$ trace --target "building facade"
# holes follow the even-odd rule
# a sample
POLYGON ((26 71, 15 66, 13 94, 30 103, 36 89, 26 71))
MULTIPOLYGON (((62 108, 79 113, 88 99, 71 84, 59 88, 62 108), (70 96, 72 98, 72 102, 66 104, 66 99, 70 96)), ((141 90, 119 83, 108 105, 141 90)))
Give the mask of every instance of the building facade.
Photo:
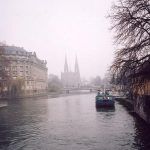
MULTIPOLYGON (((41 60, 37 57, 35 52, 28 52, 24 49, 19 47, 11 46, 0 46, 1 52, 2 52, 1 55, 7 63, 4 68, 7 76, 6 80, 4 77, 0 77, 1 83, 3 83, 7 86, 5 86, 5 91, 11 90, 10 91, 14 94, 19 94, 18 92, 22 91, 25 94, 30 95, 34 95, 42 93, 45 93, 47 90, 48 85, 47 69, 46 64, 47 64, 45 60, 41 60), (9 83, 7 82, 8 80, 9 82, 9 83), (19 87, 18 89, 16 88, 19 87)), ((0 64, 4 66, 4 62, 0 64)), ((2 66, 0 66, 1 68, 2 70, 2 66)))
POLYGON ((80 87, 81 83, 80 74, 78 62, 77 58, 76 56, 75 63, 75 67, 74 72, 70 71, 68 66, 67 59, 65 56, 64 72, 61 73, 61 80, 64 88, 76 88, 80 87))

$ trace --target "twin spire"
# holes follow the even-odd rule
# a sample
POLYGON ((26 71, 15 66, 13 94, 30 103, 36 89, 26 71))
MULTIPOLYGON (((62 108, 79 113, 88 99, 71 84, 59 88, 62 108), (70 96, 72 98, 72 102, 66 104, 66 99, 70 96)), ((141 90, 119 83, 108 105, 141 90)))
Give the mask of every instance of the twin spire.
MULTIPOLYGON (((65 55, 65 63, 64 68, 64 72, 69 72, 69 70, 67 61, 67 57, 65 55)), ((79 73, 79 69, 77 57, 76 55, 75 64, 75 72, 78 73, 79 73)))
POLYGON ((68 68, 67 57, 65 55, 65 63, 64 68, 64 72, 68 72, 69 71, 68 68))

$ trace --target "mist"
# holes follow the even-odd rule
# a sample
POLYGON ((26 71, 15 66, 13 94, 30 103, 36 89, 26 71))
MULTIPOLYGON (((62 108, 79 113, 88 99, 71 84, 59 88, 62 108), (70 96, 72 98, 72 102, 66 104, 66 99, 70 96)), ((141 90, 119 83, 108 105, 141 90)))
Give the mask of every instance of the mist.
POLYGON ((97 75, 103 77, 107 71, 113 59, 114 45, 113 47, 112 37, 109 29, 110 25, 109 19, 106 18, 110 10, 112 0, 107 0, 103 1, 97 0, 54 0, 12 0, 1 0, 0 11, 1 11, 0 16, 1 20, 0 29, 0 41, 5 41, 9 45, 13 45, 21 47, 24 47, 27 51, 36 52, 37 56, 41 59, 47 60, 48 74, 55 74, 59 76, 64 69, 65 55, 67 56, 68 63, 70 70, 74 71, 75 58, 77 55, 81 77, 89 79, 89 78, 97 75))

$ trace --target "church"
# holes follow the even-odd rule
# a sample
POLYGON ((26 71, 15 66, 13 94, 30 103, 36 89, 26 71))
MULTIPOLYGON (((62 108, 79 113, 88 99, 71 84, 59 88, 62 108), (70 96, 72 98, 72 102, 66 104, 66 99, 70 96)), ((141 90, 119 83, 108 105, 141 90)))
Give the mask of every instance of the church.
POLYGON ((65 57, 64 72, 61 73, 61 80, 64 88, 76 88, 80 87, 81 83, 80 74, 78 63, 77 56, 75 60, 75 65, 74 72, 70 71, 68 66, 67 57, 65 57))

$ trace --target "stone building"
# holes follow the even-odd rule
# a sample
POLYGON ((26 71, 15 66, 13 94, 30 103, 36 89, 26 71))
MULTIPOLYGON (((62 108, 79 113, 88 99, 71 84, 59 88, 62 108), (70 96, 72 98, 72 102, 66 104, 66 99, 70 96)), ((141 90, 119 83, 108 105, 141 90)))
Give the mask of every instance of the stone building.
POLYGON ((77 58, 76 56, 75 64, 75 68, 74 72, 70 71, 68 67, 67 58, 65 57, 64 72, 61 73, 61 80, 64 87, 65 88, 76 88, 80 87, 81 83, 80 74, 78 62, 77 58))
MULTIPOLYGON (((24 49, 19 47, 13 46, 0 46, 0 49, 4 51, 3 52, 2 54, 5 59, 6 62, 7 60, 7 64, 5 67, 5 71, 8 76, 7 80, 9 80, 9 84, 8 82, 5 87, 5 91, 9 91, 10 90, 14 95, 19 94, 18 92, 22 91, 23 94, 28 95, 34 95, 44 93, 47 91, 47 72, 46 61, 42 60, 41 60, 37 57, 35 52, 28 52, 24 49), (21 86, 18 88, 17 90, 17 86, 21 86)), ((1 77, 0 76, 1 83, 4 82, 6 83, 5 78, 1 77)), ((1 65, 3 65, 2 62, 1 65)), ((1 66, 0 66, 1 68, 3 67, 1 66)))

